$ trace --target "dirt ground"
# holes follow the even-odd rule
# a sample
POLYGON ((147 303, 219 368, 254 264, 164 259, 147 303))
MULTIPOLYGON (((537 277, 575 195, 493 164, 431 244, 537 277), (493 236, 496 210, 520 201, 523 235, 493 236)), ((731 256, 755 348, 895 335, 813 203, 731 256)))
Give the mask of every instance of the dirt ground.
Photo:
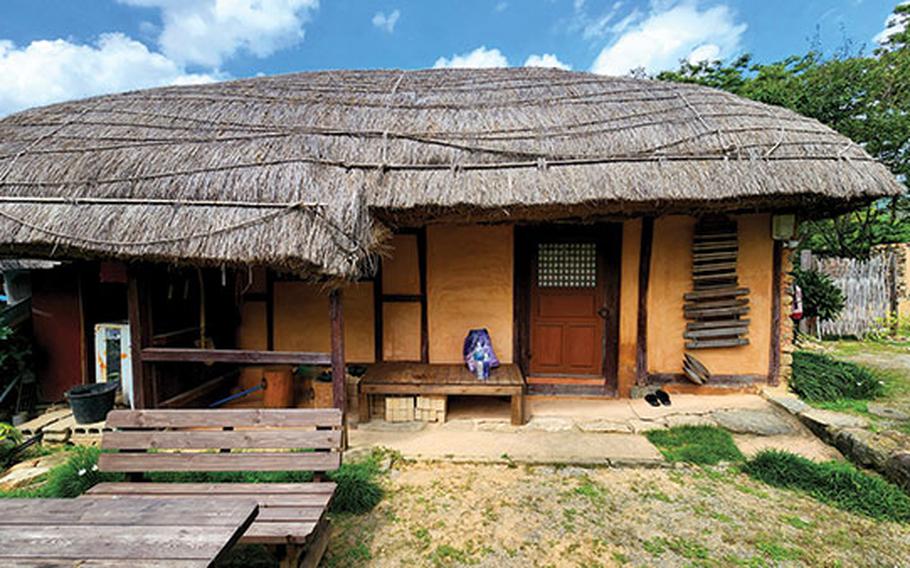
POLYGON ((910 566, 910 526, 875 521, 831 508, 801 494, 771 488, 729 468, 596 468, 418 463, 398 463, 383 477, 388 496, 372 513, 361 516, 337 516, 329 553, 324 565, 333 567, 474 566, 506 567, 707 566, 910 566))

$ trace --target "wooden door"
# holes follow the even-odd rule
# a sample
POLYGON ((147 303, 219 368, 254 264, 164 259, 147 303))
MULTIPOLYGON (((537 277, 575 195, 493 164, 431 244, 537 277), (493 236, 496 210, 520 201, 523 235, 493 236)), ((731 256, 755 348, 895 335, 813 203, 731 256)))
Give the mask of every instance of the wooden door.
POLYGON ((611 311, 606 304, 604 258, 604 252, 598 240, 591 238, 548 238, 544 236, 532 244, 532 262, 530 294, 530 373, 532 377, 556 377, 603 380, 605 345, 604 340, 605 320, 611 311))

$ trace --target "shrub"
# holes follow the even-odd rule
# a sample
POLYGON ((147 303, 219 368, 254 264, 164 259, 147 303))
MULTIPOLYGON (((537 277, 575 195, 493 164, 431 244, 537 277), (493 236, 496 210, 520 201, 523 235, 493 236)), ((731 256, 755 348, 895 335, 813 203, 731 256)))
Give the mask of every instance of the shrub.
POLYGON ((51 469, 47 474, 43 484, 36 488, 25 488, 4 493, 0 491, 0 498, 76 498, 98 483, 112 481, 122 481, 126 478, 122 474, 112 473, 105 473, 98 470, 97 463, 100 452, 99 448, 81 447, 74 447, 72 456, 64 463, 51 469))
POLYGON ((11 425, 6 423, 0 422, 0 468, 4 467, 12 456, 14 450, 22 441, 21 433, 17 429, 11 425))
POLYGON ((802 270, 796 269, 794 273, 795 281, 802 291, 803 297, 803 312, 806 317, 817 317, 822 320, 830 321, 836 319, 844 307, 844 294, 834 283, 828 275, 814 270, 802 270))
POLYGON ((792 375, 789 388, 808 401, 832 401, 840 399, 851 399, 856 400, 877 398, 885 394, 885 386, 881 378, 867 368, 848 362, 837 360, 827 355, 803 351, 798 351, 793 354, 792 375))
POLYGON ((666 459, 676 462, 685 462, 708 465, 716 464, 722 461, 741 461, 743 457, 733 440, 731 435, 726 431, 712 426, 680 426, 664 430, 654 430, 647 432, 647 438, 659 449, 666 459))
POLYGON ((856 469, 852 464, 835 462, 817 463, 785 451, 767 450, 758 454, 743 466, 743 472, 772 486, 802 491, 821 501, 841 509, 865 515, 876 519, 903 522, 910 522, 910 497, 897 487, 878 477, 873 476, 856 469))
POLYGON ((343 464, 338 470, 329 473, 329 478, 337 484, 335 495, 331 507, 331 512, 344 512, 358 514, 369 512, 382 500, 383 490, 375 480, 379 470, 376 459, 371 457, 361 462, 343 464))

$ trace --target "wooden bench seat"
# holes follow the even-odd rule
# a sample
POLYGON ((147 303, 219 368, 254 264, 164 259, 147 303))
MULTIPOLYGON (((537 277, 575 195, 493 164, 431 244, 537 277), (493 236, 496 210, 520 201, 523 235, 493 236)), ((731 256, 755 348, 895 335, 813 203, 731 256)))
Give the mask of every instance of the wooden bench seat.
POLYGON ((473 396, 508 396, 511 400, 511 422, 515 425, 522 425, 525 421, 525 382, 517 365, 506 363, 491 371, 489 380, 479 381, 463 364, 429 364, 405 362, 383 362, 370 365, 359 384, 359 422, 368 422, 371 418, 371 396, 379 395, 394 396, 432 395, 473 396))
MULTIPOLYGON (((341 411, 301 409, 226 409, 222 410, 168 410, 112 411, 108 417, 107 426, 115 429, 103 435, 102 448, 116 453, 101 453, 99 470, 135 475, 150 472, 313 471, 317 479, 341 465, 341 411)), ((330 529, 327 514, 336 486, 328 482, 293 483, 165 483, 138 481, 99 484, 88 491, 82 499, 203 498, 214 501, 252 499, 259 503, 259 515, 239 540, 240 544, 260 544, 278 546, 283 566, 316 566, 327 548, 330 529)))

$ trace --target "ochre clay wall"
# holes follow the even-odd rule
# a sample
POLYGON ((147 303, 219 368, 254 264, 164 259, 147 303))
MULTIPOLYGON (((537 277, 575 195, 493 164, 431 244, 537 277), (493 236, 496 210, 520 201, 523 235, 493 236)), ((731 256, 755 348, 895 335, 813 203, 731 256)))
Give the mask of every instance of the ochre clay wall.
MULTIPOLYGON (((665 216, 655 220, 648 298, 648 367, 650 373, 681 373, 685 341, 683 337, 686 321, 683 315, 683 294, 691 290, 691 272, 692 262, 691 245, 695 222, 695 218, 683 216, 665 216)), ((773 245, 770 232, 770 216, 765 214, 738 216, 739 232, 739 254, 737 265, 739 284, 750 289, 749 345, 730 348, 698 350, 693 353, 715 374, 740 375, 767 375, 769 363, 772 287, 773 245)))
POLYGON ((623 230, 620 293, 620 308, 618 370, 618 397, 629 397, 631 387, 635 384, 636 374, 637 312, 639 289, 639 264, 642 223, 640 219, 624 221, 623 230))
MULTIPOLYGON (((383 302, 383 359, 387 361, 419 361, 421 356, 420 350, 421 332, 421 308, 419 302, 383 302)), ((382 272, 382 293, 386 295, 416 295, 421 293, 417 241, 416 235, 402 234, 393 236, 390 242, 391 254, 383 259, 382 272)))
POLYGON ((495 350, 502 363, 512 363, 513 357, 513 228, 509 226, 465 226, 439 225, 427 229, 427 265, 429 357, 431 363, 458 363, 462 361, 462 348, 464 337, 470 329, 484 327, 489 330, 495 350))
MULTIPOLYGON (((321 285, 295 281, 280 281, 274 283, 274 348, 278 351, 305 351, 330 352, 330 330, 328 294, 321 285)), ((375 353, 374 335, 372 282, 362 282, 344 287, 343 303, 345 330, 345 356, 347 361, 361 363, 373 362, 375 353)))

